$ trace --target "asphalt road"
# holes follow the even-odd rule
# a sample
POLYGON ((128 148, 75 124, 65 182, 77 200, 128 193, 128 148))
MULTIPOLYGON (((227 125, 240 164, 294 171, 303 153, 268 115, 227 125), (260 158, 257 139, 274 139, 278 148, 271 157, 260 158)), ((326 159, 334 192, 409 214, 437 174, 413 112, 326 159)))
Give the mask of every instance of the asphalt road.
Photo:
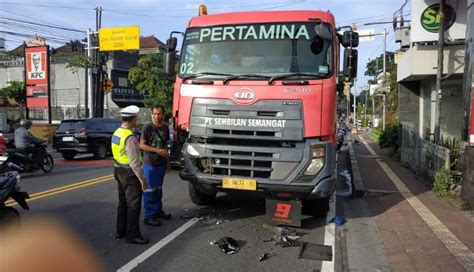
MULTIPOLYGON (((112 159, 98 161, 84 155, 73 161, 63 161, 59 154, 54 154, 55 168, 52 173, 46 174, 40 172, 22 175, 21 187, 33 197, 29 202, 31 211, 21 211, 23 217, 44 216, 54 217, 68 226, 93 247, 108 271, 133 268, 132 271, 296 271, 318 271, 325 267, 335 267, 333 263, 298 258, 300 247, 283 248, 268 241, 274 235, 263 227, 265 211, 265 199, 260 195, 239 192, 230 196, 226 194, 219 194, 214 207, 200 207, 193 204, 188 197, 187 182, 180 180, 177 171, 171 171, 165 176, 163 208, 174 216, 171 220, 163 221, 162 227, 152 227, 141 224, 142 235, 152 241, 147 245, 133 245, 114 239, 117 201, 118 203, 116 183, 112 176, 112 159), (228 255, 210 243, 226 236, 231 237, 238 241, 241 248, 236 254, 228 255), (272 255, 267 260, 261 261, 257 259, 265 253, 272 255)), ((328 235, 327 218, 317 218, 306 216, 301 228, 296 229, 302 241, 335 246, 328 235)), ((336 247, 336 255, 340 254, 336 247)))

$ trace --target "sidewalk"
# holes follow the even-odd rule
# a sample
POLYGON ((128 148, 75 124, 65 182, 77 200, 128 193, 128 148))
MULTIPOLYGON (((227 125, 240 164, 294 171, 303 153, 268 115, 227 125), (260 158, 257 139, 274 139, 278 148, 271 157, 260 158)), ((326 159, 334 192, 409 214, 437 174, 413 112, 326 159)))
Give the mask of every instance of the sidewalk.
MULTIPOLYGON (((351 145, 357 162, 365 193, 363 198, 366 202, 371 217, 375 223, 376 237, 381 240, 386 261, 390 270, 395 271, 474 271, 474 218, 471 213, 462 212, 447 200, 437 198, 431 190, 414 176, 412 172, 386 156, 385 151, 380 149, 376 143, 364 134, 357 135, 363 143, 351 145)), ((348 239, 351 232, 347 232, 348 239)), ((348 268, 351 269, 351 261, 348 268)), ((351 201, 362 201, 360 199, 351 201)))

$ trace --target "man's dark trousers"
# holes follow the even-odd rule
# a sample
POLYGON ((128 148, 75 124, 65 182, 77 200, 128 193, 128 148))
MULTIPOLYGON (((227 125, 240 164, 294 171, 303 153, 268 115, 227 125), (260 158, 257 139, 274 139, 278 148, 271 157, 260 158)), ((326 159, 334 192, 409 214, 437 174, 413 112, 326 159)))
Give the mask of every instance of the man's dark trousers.
POLYGON ((117 214, 117 225, 116 234, 121 236, 126 235, 127 239, 133 239, 141 237, 141 234, 139 228, 139 221, 141 210, 142 193, 141 184, 139 180, 134 173, 132 169, 114 167, 114 175, 118 184, 119 202, 117 214))

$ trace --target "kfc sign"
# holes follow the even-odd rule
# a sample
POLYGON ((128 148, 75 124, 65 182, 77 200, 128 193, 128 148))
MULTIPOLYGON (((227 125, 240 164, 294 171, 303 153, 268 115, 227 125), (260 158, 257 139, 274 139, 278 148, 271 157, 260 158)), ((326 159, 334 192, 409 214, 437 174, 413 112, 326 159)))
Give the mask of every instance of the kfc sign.
POLYGON ((25 47, 26 67, 26 80, 27 85, 34 84, 48 84, 47 76, 47 47, 25 47))
POLYGON ((48 84, 49 70, 49 61, 48 46, 33 46, 25 48, 25 76, 27 103, 26 103, 28 108, 48 108, 48 98, 49 88, 48 84))

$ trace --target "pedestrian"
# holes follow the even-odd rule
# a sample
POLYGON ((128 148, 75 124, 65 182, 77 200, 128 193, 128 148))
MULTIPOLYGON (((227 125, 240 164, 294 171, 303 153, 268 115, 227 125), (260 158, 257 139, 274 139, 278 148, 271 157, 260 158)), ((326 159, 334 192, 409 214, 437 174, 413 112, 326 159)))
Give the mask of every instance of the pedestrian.
POLYGON ((142 170, 142 160, 137 137, 133 134, 133 129, 136 125, 138 117, 139 107, 131 105, 121 110, 122 125, 114 133, 112 137, 112 151, 114 159, 114 176, 118 183, 119 203, 117 213, 116 239, 126 237, 126 242, 134 244, 147 244, 149 240, 141 236, 139 225, 139 221, 141 210, 142 192, 147 188, 147 183, 142 170))
POLYGON ((144 223, 148 225, 157 226, 161 225, 160 219, 171 219, 171 214, 168 214, 163 211, 162 198, 162 188, 165 174, 169 166, 167 143, 169 139, 169 129, 167 125, 163 123, 163 118, 165 113, 163 105, 154 105, 151 109, 152 122, 145 125, 142 130, 140 141, 140 147, 144 152, 144 171, 145 177, 148 182, 147 190, 143 193, 144 203, 144 223))

